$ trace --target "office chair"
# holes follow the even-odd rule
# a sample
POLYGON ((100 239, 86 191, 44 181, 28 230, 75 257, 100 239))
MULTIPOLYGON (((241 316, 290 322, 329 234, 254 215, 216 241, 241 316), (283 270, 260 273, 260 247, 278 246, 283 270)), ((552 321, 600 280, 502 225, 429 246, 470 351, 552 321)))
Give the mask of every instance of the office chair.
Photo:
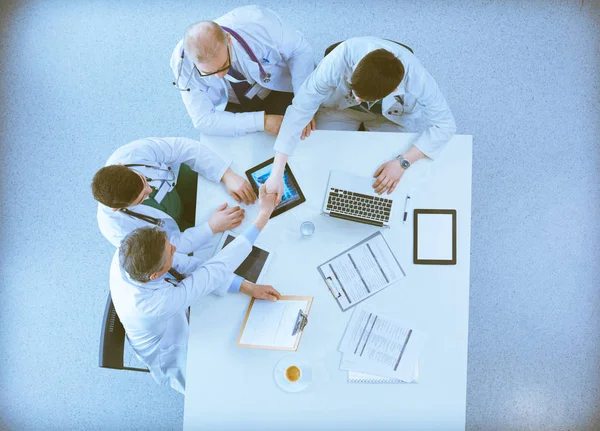
POLYGON ((110 293, 109 293, 105 309, 100 337, 99 356, 99 367, 121 370, 126 370, 142 372, 149 372, 149 369, 129 367, 124 366, 125 335, 125 331, 116 312, 110 293))
MULTIPOLYGON (((344 41, 340 41, 329 46, 325 51, 324 56, 326 56, 341 43, 344 41)), ((414 54, 414 51, 409 47, 399 42, 388 40, 402 46, 407 49, 412 53, 414 54)))

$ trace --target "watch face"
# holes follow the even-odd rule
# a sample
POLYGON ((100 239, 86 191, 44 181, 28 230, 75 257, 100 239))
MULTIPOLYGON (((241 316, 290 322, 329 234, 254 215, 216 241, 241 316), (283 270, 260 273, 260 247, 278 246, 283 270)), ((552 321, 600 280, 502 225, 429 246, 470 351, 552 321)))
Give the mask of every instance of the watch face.
POLYGON ((410 162, 408 160, 404 159, 402 160, 401 161, 401 165, 404 169, 408 169, 406 168, 410 167, 410 162))

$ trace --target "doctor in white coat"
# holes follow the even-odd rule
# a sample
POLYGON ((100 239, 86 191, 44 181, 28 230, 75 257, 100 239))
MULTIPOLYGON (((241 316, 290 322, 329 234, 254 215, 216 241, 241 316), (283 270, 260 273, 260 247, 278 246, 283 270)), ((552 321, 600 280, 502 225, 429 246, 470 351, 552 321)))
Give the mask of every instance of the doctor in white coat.
POLYGON ((176 252, 176 247, 169 242, 164 232, 156 228, 143 228, 135 230, 124 239, 111 264, 110 277, 110 291, 116 311, 125 329, 129 342, 139 358, 149 369, 152 376, 159 384, 168 385, 184 394, 188 335, 188 307, 199 302, 204 295, 213 294, 222 296, 229 292, 242 292, 259 299, 275 301, 281 296, 272 286, 256 285, 239 279, 233 272, 241 264, 251 251, 253 242, 267 223, 275 205, 275 194, 267 195, 263 185, 260 195, 260 212, 253 225, 210 260, 204 263, 195 258, 176 252))
POLYGON ((214 182, 223 182, 229 193, 239 202, 249 204, 255 201, 256 197, 249 183, 230 169, 231 161, 223 159, 209 147, 197 141, 185 138, 146 138, 135 141, 120 148, 111 155, 105 166, 96 173, 92 182, 92 192, 98 203, 97 216, 101 234, 117 248, 125 236, 137 228, 148 226, 157 226, 166 232, 171 242, 183 253, 190 253, 210 244, 214 234, 240 225, 245 213, 239 206, 228 208, 226 204, 221 205, 207 222, 195 227, 195 216, 197 172, 214 182))
MULTIPOLYGON (((175 77, 174 85, 181 91, 181 96, 195 128, 205 134, 229 136, 242 136, 248 133, 264 131, 273 135, 277 134, 286 109, 294 95, 314 68, 314 59, 312 49, 302 34, 283 22, 272 10, 259 6, 244 6, 236 9, 213 21, 198 22, 187 29, 183 39, 178 42, 172 54, 170 64, 175 77)), ((302 127, 315 127, 310 117, 302 127)))
POLYGON ((288 157, 304 134, 303 129, 306 122, 320 109, 316 117, 317 129, 344 130, 358 130, 361 122, 367 130, 407 132, 421 132, 410 149, 380 166, 375 173, 376 180, 373 185, 376 193, 393 192, 406 169, 423 157, 434 159, 440 154, 456 130, 455 120, 446 100, 434 79, 410 50, 398 43, 374 37, 356 37, 342 42, 325 57, 301 87, 287 111, 274 147, 276 155, 271 177, 266 182, 269 192, 278 192, 279 197, 283 188, 282 175, 288 157))

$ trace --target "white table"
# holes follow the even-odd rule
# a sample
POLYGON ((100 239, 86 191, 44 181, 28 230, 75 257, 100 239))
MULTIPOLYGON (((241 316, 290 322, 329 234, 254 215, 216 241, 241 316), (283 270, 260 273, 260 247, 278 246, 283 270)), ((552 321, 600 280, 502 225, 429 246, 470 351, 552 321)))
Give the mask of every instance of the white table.
MULTIPOLYGON (((184 429, 440 429, 465 429, 470 248, 472 137, 464 135, 454 137, 440 158, 434 162, 424 159, 409 169, 393 194, 396 204, 391 229, 381 229, 408 276, 367 300, 366 304, 385 314, 397 316, 412 327, 429 334, 420 361, 420 379, 418 384, 348 384, 346 371, 339 371, 340 354, 337 349, 352 311, 342 312, 316 270, 318 265, 378 230, 376 227, 325 217, 320 212, 330 169, 339 169, 370 177, 378 165, 409 147, 416 134, 317 131, 299 145, 289 163, 308 201, 271 220, 256 242, 276 254, 263 282, 274 285, 282 294, 314 296, 313 306, 298 351, 294 353, 236 347, 236 341, 249 301, 244 294, 229 294, 225 298, 207 297, 191 310, 184 421, 184 429), (457 266, 414 265, 412 261, 413 227, 412 210, 406 224, 401 224, 405 193, 412 188, 412 208, 457 209, 457 266), (317 369, 318 380, 302 393, 286 393, 276 387, 272 370, 279 359, 289 354, 309 357, 317 369), (300 222, 310 220, 317 226, 313 238, 303 239, 300 233, 300 222)), ((273 138, 260 133, 241 138, 204 137, 203 141, 234 160, 233 169, 242 175, 245 170, 271 157, 273 138)), ((226 201, 234 204, 222 186, 199 179, 197 220, 206 220, 215 207, 226 201)), ((246 220, 236 231, 241 232, 252 222, 257 210, 255 205, 248 208, 246 220)), ((196 254, 208 258, 213 249, 196 254)))

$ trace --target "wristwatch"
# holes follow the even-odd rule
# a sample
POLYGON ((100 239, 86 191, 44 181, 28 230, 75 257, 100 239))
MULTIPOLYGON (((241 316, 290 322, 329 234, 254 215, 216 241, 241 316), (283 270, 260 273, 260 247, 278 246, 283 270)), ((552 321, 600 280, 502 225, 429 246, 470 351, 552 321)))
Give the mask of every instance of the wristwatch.
POLYGON ((396 159, 400 161, 400 164, 402 168, 406 170, 407 169, 411 166, 411 163, 401 155, 397 156, 396 159))

